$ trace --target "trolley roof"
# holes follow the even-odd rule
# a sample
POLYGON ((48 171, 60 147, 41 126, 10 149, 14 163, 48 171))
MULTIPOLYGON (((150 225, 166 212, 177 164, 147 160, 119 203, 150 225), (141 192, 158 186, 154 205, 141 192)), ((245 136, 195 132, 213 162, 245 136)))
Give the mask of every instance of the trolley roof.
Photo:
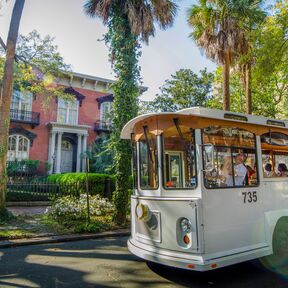
POLYGON ((157 116, 158 120, 161 120, 161 117, 169 116, 173 117, 174 116, 176 117, 180 115, 186 116, 197 116, 202 118, 206 118, 222 120, 229 122, 243 123, 244 122, 248 124, 258 125, 283 129, 287 130, 288 125, 288 121, 272 119, 261 116, 257 116, 227 111, 212 109, 200 107, 192 107, 173 112, 159 112, 144 114, 136 117, 131 120, 124 126, 120 135, 121 139, 130 139, 131 135, 134 131, 134 128, 137 123, 141 122, 150 118, 154 118, 157 116))

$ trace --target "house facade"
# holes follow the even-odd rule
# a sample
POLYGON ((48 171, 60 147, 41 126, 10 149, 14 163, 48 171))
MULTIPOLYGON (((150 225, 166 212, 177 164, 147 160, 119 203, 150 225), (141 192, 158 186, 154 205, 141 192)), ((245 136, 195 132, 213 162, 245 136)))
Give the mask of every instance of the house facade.
POLYGON ((76 172, 84 171, 83 154, 101 133, 109 133, 111 130, 111 104, 113 100, 113 92, 110 88, 114 81, 110 80, 77 73, 70 75, 65 76, 56 83, 65 87, 65 92, 73 95, 73 101, 67 101, 55 98, 45 107, 44 95, 34 95, 30 93, 15 91, 14 90, 10 110, 10 124, 8 146, 8 161, 23 160, 29 159, 40 161, 39 171, 53 173, 76 172))

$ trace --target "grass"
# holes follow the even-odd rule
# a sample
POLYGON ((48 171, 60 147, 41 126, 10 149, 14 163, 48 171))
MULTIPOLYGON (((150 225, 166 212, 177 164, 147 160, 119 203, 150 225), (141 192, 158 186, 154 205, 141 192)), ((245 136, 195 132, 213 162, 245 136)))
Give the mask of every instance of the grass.
POLYGON ((5 230, 0 230, 0 239, 9 239, 26 238, 34 236, 32 235, 34 234, 30 232, 25 230, 19 229, 6 230, 4 229, 5 230))
POLYGON ((65 231, 69 233, 94 233, 101 232, 118 228, 114 222, 112 220, 112 216, 102 216, 92 217, 90 218, 90 222, 88 223, 86 219, 77 219, 79 220, 61 218, 55 219, 48 215, 47 214, 44 218, 43 216, 43 222, 47 227, 51 227, 60 233, 65 231))
POLYGON ((120 228, 127 227, 127 225, 121 227, 116 225, 112 220, 112 216, 103 216, 91 217, 89 224, 85 219, 81 220, 61 219, 57 219, 52 218, 49 214, 44 214, 42 215, 23 215, 15 216, 11 215, 4 221, 3 219, 0 223, 0 240, 11 239, 36 237, 50 235, 60 235, 78 233, 94 233, 117 229, 120 228))
POLYGON ((54 234, 54 230, 42 224, 42 215, 22 215, 18 216, 14 216, 10 218, 5 221, 2 220, 0 223, 0 240, 6 239, 29 238, 35 236, 40 236, 50 234, 54 234))

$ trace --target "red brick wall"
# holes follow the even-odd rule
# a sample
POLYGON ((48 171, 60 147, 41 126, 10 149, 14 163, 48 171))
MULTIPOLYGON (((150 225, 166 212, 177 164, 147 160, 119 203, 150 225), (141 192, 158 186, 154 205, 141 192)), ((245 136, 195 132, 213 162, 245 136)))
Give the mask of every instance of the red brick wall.
MULTIPOLYGON (((33 146, 30 149, 29 154, 29 158, 35 160, 41 160, 40 168, 43 172, 45 168, 45 163, 48 159, 49 139, 49 130, 46 125, 51 122, 57 122, 57 104, 55 100, 51 100, 48 106, 44 104, 44 97, 38 94, 36 98, 33 102, 32 111, 35 112, 40 112, 40 125, 35 127, 34 130, 29 124, 19 123, 11 123, 9 128, 21 127, 37 135, 33 142, 33 146)), ((85 98, 82 102, 82 107, 79 106, 78 115, 78 125, 86 125, 90 126, 89 130, 88 143, 87 142, 88 147, 92 144, 95 139, 97 135, 94 131, 94 125, 95 121, 100 119, 100 113, 96 99, 107 94, 78 88, 73 88, 77 91, 85 96, 85 98)))

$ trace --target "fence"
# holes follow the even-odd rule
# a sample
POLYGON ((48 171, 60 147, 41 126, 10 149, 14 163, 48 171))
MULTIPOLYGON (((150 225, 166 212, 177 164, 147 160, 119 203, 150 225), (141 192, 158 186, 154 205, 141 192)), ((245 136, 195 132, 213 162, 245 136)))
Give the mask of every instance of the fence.
MULTIPOLYGON (((7 201, 11 202, 20 201, 49 201, 61 196, 66 195, 72 195, 76 197, 79 197, 81 193, 86 193, 86 183, 81 182, 77 183, 71 183, 67 184, 59 183, 52 183, 39 178, 38 183, 36 179, 33 179, 34 183, 32 182, 28 183, 23 181, 19 182, 15 182, 11 181, 7 183, 7 201)), ((111 187, 111 183, 108 178, 105 182, 104 189, 98 185, 99 183, 91 181, 88 182, 88 190, 90 195, 100 194, 103 197, 111 199, 112 195, 111 187)))

